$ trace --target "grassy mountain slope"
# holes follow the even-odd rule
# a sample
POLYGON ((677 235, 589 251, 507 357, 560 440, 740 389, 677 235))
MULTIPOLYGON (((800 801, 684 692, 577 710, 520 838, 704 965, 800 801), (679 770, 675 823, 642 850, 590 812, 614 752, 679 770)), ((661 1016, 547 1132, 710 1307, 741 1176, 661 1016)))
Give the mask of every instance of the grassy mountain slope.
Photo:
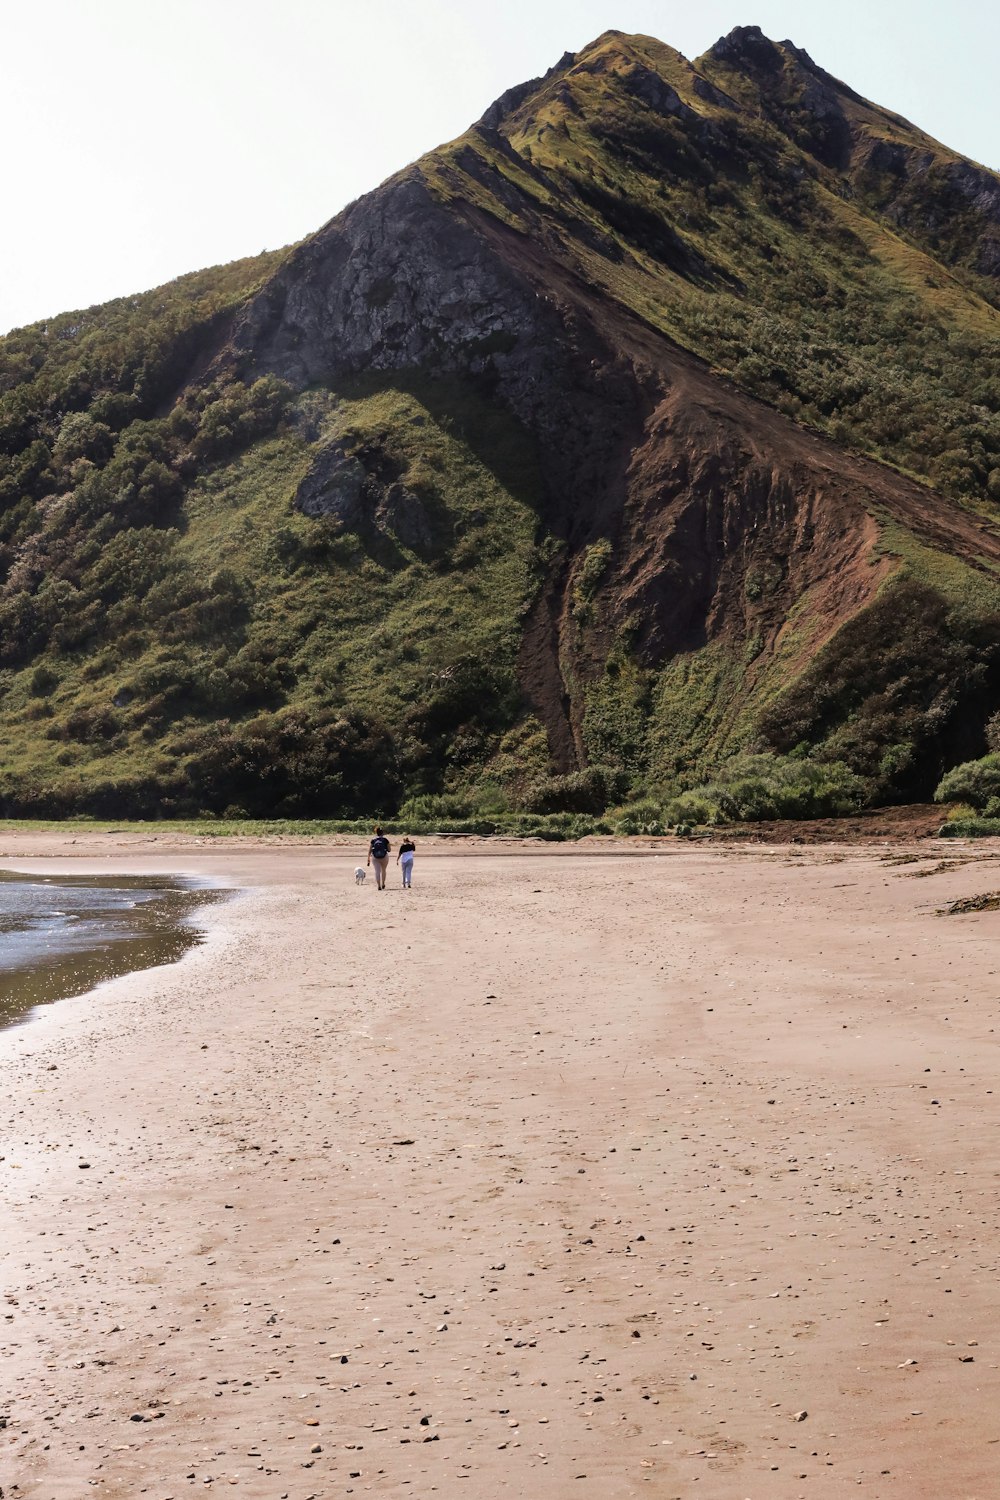
POLYGON ((466 135, 418 162, 288 253, 188 277, 163 290, 14 333, 0 343, 0 728, 7 811, 363 813, 428 793, 493 807, 594 808, 632 793, 677 791, 747 756, 856 800, 927 796, 946 768, 985 749, 984 726, 1000 700, 1000 181, 837 83, 794 47, 743 29, 693 64, 653 39, 612 33, 496 103, 466 135))
POLYGON ((772 102, 775 75, 806 71, 796 55, 751 33, 692 64, 653 40, 609 34, 500 121, 496 133, 483 126, 421 164, 436 193, 481 207, 533 237, 577 274, 790 415, 880 458, 930 478, 945 494, 976 495, 991 481, 999 494, 997 401, 1000 384, 995 246, 1000 236, 1000 184, 995 176, 963 164, 993 188, 965 203, 963 236, 948 233, 956 188, 941 189, 943 202, 923 215, 917 207, 961 160, 898 118, 876 109, 822 75, 821 125, 842 105, 844 130, 856 144, 843 168, 827 165, 802 145, 809 115, 802 86, 795 111, 772 102), (876 131, 891 134, 899 153, 894 197, 870 166, 876 131))

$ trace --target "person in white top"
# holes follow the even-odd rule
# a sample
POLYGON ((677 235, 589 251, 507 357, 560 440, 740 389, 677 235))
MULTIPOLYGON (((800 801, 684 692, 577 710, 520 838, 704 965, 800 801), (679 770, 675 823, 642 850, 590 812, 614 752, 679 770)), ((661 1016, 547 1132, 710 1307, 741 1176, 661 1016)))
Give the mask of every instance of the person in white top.
POLYGON ((415 845, 409 835, 406 835, 399 848, 396 864, 401 864, 402 874, 402 884, 404 889, 410 889, 412 884, 412 872, 415 850, 415 845))

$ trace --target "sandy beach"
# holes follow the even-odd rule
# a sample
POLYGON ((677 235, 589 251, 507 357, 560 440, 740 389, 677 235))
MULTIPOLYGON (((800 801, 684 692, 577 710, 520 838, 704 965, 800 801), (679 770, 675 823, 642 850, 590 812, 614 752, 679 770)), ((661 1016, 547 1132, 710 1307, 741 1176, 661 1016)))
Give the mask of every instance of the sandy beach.
POLYGON ((9 832, 0 834, 3 868, 200 875, 242 891, 207 915, 210 938, 176 965, 129 976, 0 1034, 3 1321, 0 1327, 0 1491, 7 1500, 171 1500, 207 1490, 269 1500, 362 1496, 661 1497, 767 1500, 846 1496, 987 1500, 1000 1494, 1000 914, 939 915, 947 901, 1000 888, 997 848, 925 840, 911 847, 529 847, 420 842, 412 892, 354 887, 357 844, 9 832))

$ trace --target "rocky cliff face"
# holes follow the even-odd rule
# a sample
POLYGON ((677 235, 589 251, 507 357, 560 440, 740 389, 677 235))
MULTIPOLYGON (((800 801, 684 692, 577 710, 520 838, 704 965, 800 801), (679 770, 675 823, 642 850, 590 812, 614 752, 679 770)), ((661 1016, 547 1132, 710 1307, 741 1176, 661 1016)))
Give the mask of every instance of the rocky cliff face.
POLYGON ((374 370, 391 371, 433 365, 443 371, 480 366, 494 347, 515 342, 538 321, 529 289, 504 265, 467 223, 434 200, 418 173, 409 172, 357 203, 297 250, 240 318, 232 343, 252 369, 274 372, 299 384, 341 380, 374 370))
POLYGON ((582 485, 589 504, 595 489, 593 477, 614 466, 616 443, 641 420, 641 384, 584 311, 579 297, 563 287, 557 269, 472 205, 441 203, 415 169, 356 204, 300 249, 238 320, 231 347, 246 377, 272 373, 299 386, 320 382, 337 386, 379 372, 387 377, 413 372, 466 377, 511 411, 539 443, 554 512, 575 509, 567 498, 582 485))

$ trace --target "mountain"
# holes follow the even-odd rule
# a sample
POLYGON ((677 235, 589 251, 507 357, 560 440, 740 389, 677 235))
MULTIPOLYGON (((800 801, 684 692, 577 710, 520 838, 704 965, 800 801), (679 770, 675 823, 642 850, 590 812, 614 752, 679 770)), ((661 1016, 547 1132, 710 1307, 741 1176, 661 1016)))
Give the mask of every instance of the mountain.
POLYGON ((612 32, 496 101, 463 137, 425 156, 287 252, 184 278, 155 292, 17 331, 0 343, 0 792, 6 813, 170 814, 200 810, 339 816, 392 810, 591 812, 636 798, 698 812, 707 803, 676 795, 711 782, 711 807, 738 814, 810 811, 928 797, 946 770, 985 752, 1000 694, 1000 180, 829 76, 798 48, 740 27, 694 63, 654 39, 612 32))

